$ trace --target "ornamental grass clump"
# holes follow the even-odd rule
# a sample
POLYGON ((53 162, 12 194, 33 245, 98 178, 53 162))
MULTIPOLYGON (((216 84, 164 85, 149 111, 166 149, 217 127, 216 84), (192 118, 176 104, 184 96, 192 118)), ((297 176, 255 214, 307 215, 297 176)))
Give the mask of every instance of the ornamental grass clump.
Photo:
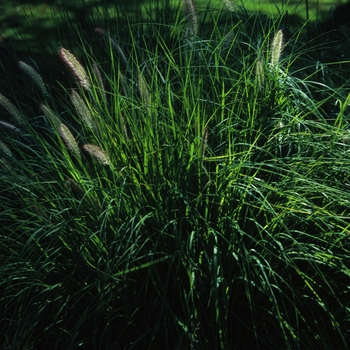
MULTIPOLYGON (((104 22, 108 31, 100 26, 96 36, 82 30, 60 42, 61 49, 44 78, 47 94, 32 92, 33 79, 42 80, 30 69, 17 86, 10 80, 0 95, 0 248, 0 310, 0 345, 5 349, 315 349, 347 349, 350 335, 349 287, 350 283, 349 200, 348 104, 350 95, 346 84, 350 75, 347 62, 321 62, 328 74, 321 75, 318 62, 327 46, 311 47, 301 30, 294 34, 282 18, 273 20, 243 11, 202 11, 198 3, 185 0, 186 10, 157 9, 159 18, 167 18, 166 23, 129 17, 116 11, 110 24, 95 16, 91 27, 104 22)), ((37 61, 41 72, 45 72, 46 56, 44 62, 37 61)))

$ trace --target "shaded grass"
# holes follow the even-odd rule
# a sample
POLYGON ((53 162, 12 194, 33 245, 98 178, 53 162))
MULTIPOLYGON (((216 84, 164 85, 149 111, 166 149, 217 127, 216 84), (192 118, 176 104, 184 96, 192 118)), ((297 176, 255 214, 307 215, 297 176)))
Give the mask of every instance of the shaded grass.
MULTIPOLYGON (((30 4, 20 1, 4 1, 0 5, 0 41, 4 47, 18 52, 29 51, 39 53, 50 44, 43 39, 43 33, 50 33, 51 43, 58 45, 65 32, 68 37, 67 31, 66 20, 80 22, 87 29, 92 25, 91 21, 101 15, 108 28, 114 25, 114 19, 122 13, 128 13, 129 17, 134 19, 145 18, 154 22, 165 23, 171 18, 173 12, 177 10, 179 5, 178 1, 167 0, 159 1, 119 1, 115 3, 103 0, 68 1, 51 1, 47 3, 35 2, 30 4), (36 18, 34 26, 32 18, 36 18)), ((208 1, 197 1, 197 10, 203 12, 221 9, 223 4, 227 10, 239 12, 245 9, 274 17, 284 15, 287 21, 300 23, 309 20, 321 22, 332 19, 334 7, 345 3, 345 0, 335 2, 326 0, 320 1, 309 0, 296 2, 292 1, 246 1, 242 2, 212 0, 208 1)))
POLYGON ((2 129, 1 174, 1 287, 4 292, 0 298, 4 316, 1 321, 1 342, 4 348, 25 349, 50 347, 58 349, 171 348, 219 349, 236 348, 269 349, 346 348, 349 337, 348 287, 349 283, 348 209, 349 201, 347 175, 349 168, 347 117, 348 93, 342 86, 347 79, 341 63, 332 65, 332 74, 320 75, 300 33, 283 32, 281 48, 275 39, 281 23, 245 13, 234 17, 223 12, 207 12, 214 26, 210 29, 199 23, 198 34, 193 13, 176 13, 174 25, 151 22, 146 33, 142 22, 117 29, 120 37, 99 29, 95 38, 85 38, 83 31, 76 35, 81 49, 75 54, 90 80, 88 87, 61 62, 46 79, 51 94, 43 94, 41 90, 28 94, 35 85, 25 76, 25 91, 17 91, 17 97, 7 96, 27 117, 19 123, 5 106, 6 120, 22 131, 2 129), (78 152, 64 136, 61 130, 69 130, 78 146, 78 152))

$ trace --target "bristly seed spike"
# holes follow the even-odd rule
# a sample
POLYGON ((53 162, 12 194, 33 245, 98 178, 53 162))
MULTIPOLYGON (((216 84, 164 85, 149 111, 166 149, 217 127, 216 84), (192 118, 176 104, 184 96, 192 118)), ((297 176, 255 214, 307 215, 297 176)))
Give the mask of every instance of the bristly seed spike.
POLYGON ((69 129, 65 124, 61 123, 59 126, 58 131, 67 149, 73 153, 76 158, 80 159, 81 155, 80 156, 80 151, 77 143, 73 135, 69 129))
POLYGON ((91 83, 89 78, 84 68, 83 67, 73 54, 68 50, 62 47, 59 51, 59 54, 61 58, 64 62, 70 69, 78 81, 81 86, 86 90, 90 90, 91 88, 91 83))
POLYGON ((271 47, 271 62, 270 60, 271 65, 273 68, 278 66, 278 62, 279 63, 282 50, 283 40, 283 32, 281 29, 275 34, 271 47))
POLYGON ((30 65, 22 61, 20 61, 19 60, 18 65, 22 71, 28 75, 36 86, 40 89, 44 96, 50 95, 49 94, 47 88, 42 78, 38 72, 30 65))

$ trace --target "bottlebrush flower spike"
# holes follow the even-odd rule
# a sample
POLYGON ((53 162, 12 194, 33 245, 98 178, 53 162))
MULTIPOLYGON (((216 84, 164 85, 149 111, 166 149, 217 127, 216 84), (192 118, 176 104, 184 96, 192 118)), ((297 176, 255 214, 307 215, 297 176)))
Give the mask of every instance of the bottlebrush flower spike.
POLYGON ((205 151, 208 143, 208 127, 205 127, 202 134, 201 143, 201 156, 203 159, 205 155, 205 151))
POLYGON ((94 61, 93 64, 93 69, 94 75, 97 81, 98 85, 100 89, 100 92, 102 96, 104 103, 107 104, 107 100, 106 93, 104 85, 102 76, 100 71, 96 63, 94 61))
POLYGON ((0 93, 0 105, 4 107, 7 111, 17 123, 20 123, 24 122, 24 118, 25 119, 22 113, 8 100, 5 96, 0 93))
POLYGON ((99 146, 92 144, 86 144, 82 146, 82 148, 83 150, 88 153, 100 163, 104 165, 109 165, 110 163, 110 159, 106 152, 99 147, 99 146))
POLYGON ((57 114, 49 107, 46 105, 42 104, 41 103, 40 108, 44 114, 47 118, 47 119, 51 121, 55 127, 56 128, 58 128, 61 123, 61 120, 57 114))
POLYGON ((1 126, 10 130, 17 132, 21 132, 21 130, 14 125, 10 123, 0 120, 0 126, 1 126))
POLYGON ((62 47, 59 51, 59 54, 61 58, 64 62, 70 69, 78 81, 81 86, 86 90, 90 90, 91 86, 91 83, 89 78, 84 68, 72 53, 66 49, 62 47))
POLYGON ((271 47, 271 66, 276 68, 279 62, 282 50, 283 40, 283 34, 282 30, 280 30, 275 34, 271 47))
POLYGON ((197 35, 198 29, 198 21, 197 14, 193 0, 182 0, 183 5, 185 14, 187 17, 188 22, 189 26, 186 33, 185 34, 185 38, 189 40, 191 42, 193 42, 196 35, 197 35))
POLYGON ((106 37, 109 41, 111 45, 118 55, 121 60, 125 66, 126 67, 128 67, 128 62, 125 55, 123 51, 116 41, 108 34, 106 32, 103 28, 99 27, 95 28, 95 33, 103 37, 106 37))
POLYGON ((92 114, 91 113, 88 107, 84 101, 80 96, 75 90, 71 90, 71 101, 81 119, 82 119, 84 123, 89 129, 94 130, 96 129, 92 114))
POLYGON ((22 70, 30 77, 36 86, 40 89, 44 96, 48 95, 49 94, 46 86, 42 78, 38 72, 30 65, 22 61, 20 61, 19 60, 18 65, 20 68, 22 70))
POLYGON ((10 157, 14 156, 13 155, 10 149, 9 148, 4 142, 0 141, 0 151, 10 157))
POLYGON ((77 143, 73 135, 69 129, 65 124, 61 123, 58 129, 58 131, 67 149, 73 153, 76 157, 76 158, 80 159, 80 151, 77 143))

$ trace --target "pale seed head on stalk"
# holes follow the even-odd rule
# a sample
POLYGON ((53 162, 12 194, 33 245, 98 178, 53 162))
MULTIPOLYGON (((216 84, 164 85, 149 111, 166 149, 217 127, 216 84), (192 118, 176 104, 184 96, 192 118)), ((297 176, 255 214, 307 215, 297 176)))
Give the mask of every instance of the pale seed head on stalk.
POLYGON ((193 42, 196 35, 197 35, 198 31, 198 20, 196 11, 193 0, 182 0, 183 5, 184 9, 184 12, 188 20, 189 25, 186 31, 185 35, 185 39, 190 40, 188 41, 193 42))
POLYGON ((0 159, 0 169, 6 171, 6 172, 10 172, 13 168, 12 167, 8 161, 7 159, 1 158, 0 159))
MULTIPOLYGON (((6 155, 8 157, 13 157, 13 155, 11 151, 7 145, 4 142, 0 141, 0 154, 2 153, 6 155)), ((11 171, 12 169, 12 167, 8 160, 8 159, 1 157, 0 160, 0 168, 6 171, 11 171)))
POLYGON ((128 91, 126 83, 126 79, 124 75, 119 71, 118 74, 120 84, 122 89, 125 96, 129 96, 128 91))
POLYGON ((70 188, 74 196, 78 197, 76 198, 87 200, 91 205, 98 206, 100 210, 100 206, 98 201, 97 198, 98 197, 93 197, 89 195, 89 192, 86 192, 81 185, 77 183, 74 179, 70 178, 67 178, 67 182, 66 183, 70 188))
POLYGON ((94 76, 96 77, 98 85, 100 89, 104 103, 107 103, 107 100, 106 93, 102 77, 101 73, 96 63, 94 61, 93 63, 93 68, 94 76))
POLYGON ((282 50, 283 40, 283 33, 281 29, 275 34, 271 47, 271 60, 270 62, 272 67, 277 67, 277 66, 279 62, 282 50))
POLYGON ((120 121, 121 127, 124 133, 125 139, 126 140, 130 139, 129 138, 128 134, 126 121, 124 116, 122 115, 124 114, 120 114, 120 121))
POLYGON ((347 130, 343 131, 340 135, 341 135, 341 140, 346 143, 349 143, 350 139, 350 132, 347 130))
POLYGON ((74 180, 71 178, 67 178, 67 182, 73 193, 78 196, 82 198, 83 197, 84 197, 86 193, 85 192, 81 186, 74 180))
POLYGON ((90 90, 91 86, 91 83, 89 78, 84 68, 72 53, 66 49, 62 47, 59 51, 59 54, 61 58, 64 62, 69 68, 72 72, 78 81, 81 86, 86 90, 90 90))
POLYGON ((111 45, 118 55, 122 62, 125 66, 126 67, 128 66, 128 62, 125 55, 123 51, 116 41, 108 34, 106 32, 103 28, 99 27, 98 27, 96 28, 95 29, 95 33, 107 38, 109 41, 111 45))
POLYGON ((205 127, 202 133, 201 144, 201 158, 204 158, 205 154, 206 147, 208 143, 208 127, 205 127))
POLYGON ((80 159, 81 155, 80 156, 80 151, 77 143, 73 135, 69 129, 65 124, 61 123, 59 126, 58 131, 66 147, 76 158, 80 159))
POLYGON ((25 117, 5 96, 0 93, 0 105, 4 107, 11 116, 17 123, 21 123, 25 121, 25 117))
POLYGON ((10 149, 9 148, 4 142, 0 141, 0 151, 10 157, 13 157, 13 155, 10 149))
POLYGON ((231 0, 224 0, 224 4, 226 9, 231 12, 233 12, 237 10, 238 6, 236 2, 231 0))
POLYGON ((225 49, 229 49, 233 42, 234 38, 233 32, 231 30, 229 33, 225 35, 225 39, 222 42, 223 48, 225 49))
POLYGON ((0 120, 0 125, 3 127, 16 132, 21 132, 21 130, 12 124, 7 122, 3 121, 0 120))
POLYGON ((256 74, 258 82, 258 86, 260 89, 264 87, 265 80, 264 67, 263 61, 260 59, 259 58, 256 62, 256 74))
POLYGON ((44 96, 48 95, 48 91, 46 86, 42 78, 38 72, 31 66, 22 61, 20 61, 19 60, 18 65, 22 71, 26 73, 32 80, 36 86, 40 89, 44 96))
POLYGON ((82 149, 88 153, 88 154, 94 158, 100 163, 104 165, 110 165, 110 159, 106 152, 99 147, 99 146, 92 144, 84 144, 82 147, 82 149))
POLYGON ((59 117, 51 108, 41 103, 40 108, 46 117, 53 123, 56 128, 61 124, 61 121, 59 117))
POLYGON ((83 121, 89 129, 93 130, 95 129, 95 125, 92 114, 84 101, 78 93, 74 90, 72 90, 71 93, 71 101, 77 112, 79 116, 83 121))
POLYGON ((150 93, 148 89, 146 81, 143 75, 140 71, 138 77, 138 82, 139 90, 143 103, 149 106, 151 101, 150 93))

